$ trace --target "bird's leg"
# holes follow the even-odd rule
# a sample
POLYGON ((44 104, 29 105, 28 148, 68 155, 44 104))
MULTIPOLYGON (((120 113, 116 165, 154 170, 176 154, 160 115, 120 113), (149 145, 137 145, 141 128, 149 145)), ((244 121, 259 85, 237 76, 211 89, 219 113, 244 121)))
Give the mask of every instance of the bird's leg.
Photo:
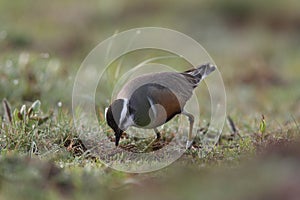
POLYGON ((186 145, 186 149, 189 149, 191 145, 193 142, 192 134, 193 130, 194 120, 194 116, 191 114, 185 111, 183 111, 182 114, 188 117, 190 124, 188 136, 188 140, 186 145))
POLYGON ((161 137, 161 133, 159 132, 157 128, 154 128, 154 130, 156 134, 156 138, 150 142, 151 143, 147 145, 147 147, 142 151, 144 152, 148 150, 155 142, 159 141, 161 137))
POLYGON ((155 129, 154 127, 154 131, 155 131, 157 138, 156 136, 156 140, 160 140, 161 138, 161 134, 156 127, 155 129))

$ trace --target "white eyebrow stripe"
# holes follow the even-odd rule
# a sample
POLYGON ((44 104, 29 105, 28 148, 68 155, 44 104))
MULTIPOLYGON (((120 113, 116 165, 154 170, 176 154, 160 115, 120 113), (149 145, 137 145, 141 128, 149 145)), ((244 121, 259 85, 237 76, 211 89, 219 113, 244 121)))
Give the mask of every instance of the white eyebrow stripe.
POLYGON ((104 113, 105 117, 105 121, 106 120, 107 110, 108 112, 108 107, 106 107, 105 110, 105 115, 104 113))
POLYGON ((119 127, 125 119, 126 117, 127 112, 127 108, 128 100, 126 99, 124 99, 123 105, 121 113, 119 123, 119 127))

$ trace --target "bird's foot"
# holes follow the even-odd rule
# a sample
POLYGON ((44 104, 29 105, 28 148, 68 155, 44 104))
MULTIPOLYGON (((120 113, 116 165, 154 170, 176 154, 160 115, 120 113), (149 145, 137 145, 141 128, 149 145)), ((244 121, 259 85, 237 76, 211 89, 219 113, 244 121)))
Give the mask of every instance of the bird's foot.
POLYGON ((188 140, 186 144, 186 149, 190 149, 191 146, 193 142, 193 140, 188 140))

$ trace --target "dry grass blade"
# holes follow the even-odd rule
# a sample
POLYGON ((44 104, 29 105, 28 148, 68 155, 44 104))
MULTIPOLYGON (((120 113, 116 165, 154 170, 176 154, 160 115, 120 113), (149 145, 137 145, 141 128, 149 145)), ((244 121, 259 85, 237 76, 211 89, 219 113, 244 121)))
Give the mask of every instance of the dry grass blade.
POLYGON ((231 117, 229 116, 227 116, 228 124, 231 130, 233 135, 237 134, 237 130, 235 125, 231 117))
POLYGON ((227 118, 228 125, 232 133, 231 136, 234 137, 237 135, 238 136, 242 139, 243 139, 240 134, 232 118, 228 115, 227 118))

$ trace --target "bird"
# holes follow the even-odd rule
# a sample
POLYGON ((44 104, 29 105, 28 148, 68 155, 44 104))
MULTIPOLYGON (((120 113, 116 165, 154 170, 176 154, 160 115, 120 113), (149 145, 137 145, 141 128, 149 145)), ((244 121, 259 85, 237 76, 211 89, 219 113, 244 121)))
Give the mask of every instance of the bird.
POLYGON ((145 74, 137 77, 124 84, 108 108, 105 109, 105 118, 108 125, 114 132, 115 138, 115 146, 118 146, 122 134, 130 127, 135 127, 145 129, 153 129, 156 135, 156 140, 161 139, 161 134, 158 129, 158 127, 168 122, 175 116, 179 114, 187 116, 189 121, 189 128, 188 139, 186 144, 186 148, 190 147, 193 141, 192 136, 194 121, 194 116, 190 113, 186 111, 185 106, 188 100, 192 97, 194 89, 198 86, 201 81, 215 70, 216 66, 209 63, 205 63, 195 68, 182 72, 161 72, 145 74))

